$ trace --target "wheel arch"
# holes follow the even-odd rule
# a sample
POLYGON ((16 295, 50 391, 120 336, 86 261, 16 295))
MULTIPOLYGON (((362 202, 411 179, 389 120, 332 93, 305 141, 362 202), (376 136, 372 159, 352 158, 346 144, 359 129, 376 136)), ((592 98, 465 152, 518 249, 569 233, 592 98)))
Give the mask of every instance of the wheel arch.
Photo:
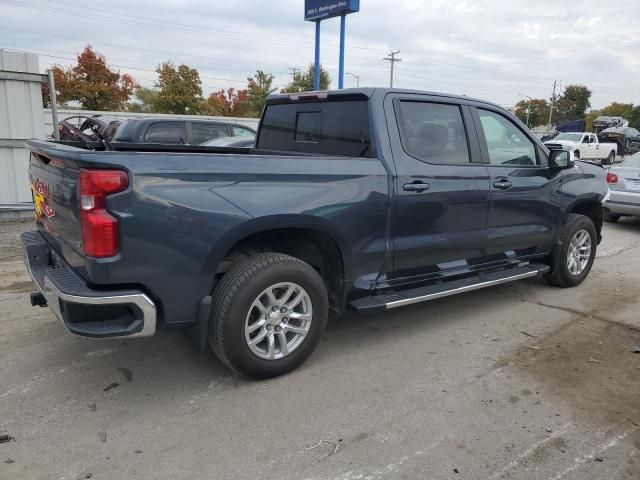
POLYGON ((327 221, 316 217, 295 215, 278 215, 257 218, 243 223, 226 233, 210 253, 206 265, 213 278, 212 291, 218 281, 237 260, 256 253, 271 251, 288 254, 307 262, 319 272, 325 281, 329 293, 330 303, 333 310, 340 311, 344 308, 346 297, 346 286, 351 276, 351 257, 348 241, 341 232, 327 221))
POLYGON ((602 236, 602 230, 604 218, 604 210, 600 201, 592 199, 582 199, 573 204, 567 213, 571 213, 584 215, 588 217, 593 221, 598 237, 598 243, 600 243, 602 236))

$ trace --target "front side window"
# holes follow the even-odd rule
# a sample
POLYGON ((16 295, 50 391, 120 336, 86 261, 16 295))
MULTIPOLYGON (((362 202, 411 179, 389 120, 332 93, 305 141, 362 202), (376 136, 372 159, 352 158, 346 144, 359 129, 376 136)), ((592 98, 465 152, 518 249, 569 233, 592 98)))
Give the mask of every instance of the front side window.
POLYGON ((422 161, 435 164, 466 164, 470 162, 470 157, 465 128, 460 107, 456 105, 411 101, 400 101, 399 106, 399 114, 398 118, 403 147, 408 154, 422 161))
POLYGON ((512 122, 505 117, 492 111, 478 109, 480 120, 487 146, 490 164, 495 165, 507 165, 534 166, 538 164, 536 154, 535 144, 512 122))

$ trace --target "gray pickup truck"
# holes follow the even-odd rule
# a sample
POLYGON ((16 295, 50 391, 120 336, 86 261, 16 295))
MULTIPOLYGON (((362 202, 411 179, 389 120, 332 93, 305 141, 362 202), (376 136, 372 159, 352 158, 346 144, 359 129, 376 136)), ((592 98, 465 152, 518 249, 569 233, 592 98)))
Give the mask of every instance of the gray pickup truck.
POLYGON ((268 99, 254 148, 119 144, 105 141, 74 144, 31 141, 30 174, 39 229, 22 235, 26 264, 38 290, 31 295, 31 304, 50 307, 70 333, 93 338, 151 336, 159 327, 184 327, 201 349, 208 343, 224 363, 245 376, 264 378, 283 374, 299 366, 318 345, 330 312, 384 310, 540 275, 559 287, 577 286, 589 274, 601 236, 603 204, 608 191, 603 168, 586 162, 572 162, 568 151, 549 151, 516 118, 499 106, 471 98, 404 90, 358 89, 273 96, 268 99))

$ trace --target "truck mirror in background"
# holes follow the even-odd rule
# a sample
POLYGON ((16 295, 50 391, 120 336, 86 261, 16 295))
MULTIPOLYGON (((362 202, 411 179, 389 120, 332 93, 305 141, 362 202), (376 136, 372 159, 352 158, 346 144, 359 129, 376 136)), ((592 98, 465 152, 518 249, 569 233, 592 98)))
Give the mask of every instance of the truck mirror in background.
POLYGON ((551 150, 549 158, 549 164, 550 168, 557 169, 565 169, 572 168, 574 165, 571 152, 564 150, 551 150))

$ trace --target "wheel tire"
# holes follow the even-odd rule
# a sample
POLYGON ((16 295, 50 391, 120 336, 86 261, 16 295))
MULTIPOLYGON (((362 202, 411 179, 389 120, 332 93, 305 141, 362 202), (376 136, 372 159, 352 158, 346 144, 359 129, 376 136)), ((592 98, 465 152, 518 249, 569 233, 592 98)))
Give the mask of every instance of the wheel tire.
POLYGON ((606 160, 606 164, 608 165, 612 165, 614 163, 615 159, 615 152, 611 151, 609 155, 606 160))
POLYGON ((574 152, 574 158, 578 160, 580 159, 580 152, 581 151, 577 150, 575 151, 574 152))
POLYGON ((588 275, 592 267, 596 252, 597 244, 597 236, 596 229, 591 219, 585 215, 575 214, 569 214, 564 225, 562 225, 558 240, 551 256, 551 272, 547 273, 544 277, 547 282, 553 285, 561 287, 571 287, 579 285, 588 275), (584 269, 580 274, 575 275, 570 272, 568 266, 568 255, 570 244, 576 233, 581 230, 586 230, 590 236, 591 244, 590 256, 584 269))
POLYGON ((621 215, 609 213, 606 213, 604 218, 605 218, 606 221, 614 223, 619 221, 618 220, 621 218, 621 215))
POLYGON ((628 154, 630 149, 630 140, 628 139, 626 139, 624 143, 623 154, 624 155, 628 154))
POLYGON ((303 363, 311 354, 320 340, 325 329, 329 311, 328 296, 325 284, 320 276, 311 266, 296 258, 278 253, 264 253, 247 258, 237 263, 225 274, 214 292, 208 338, 210 346, 222 362, 241 375, 258 379, 270 378, 290 372, 303 363), (308 294, 312 307, 312 317, 309 329, 302 342, 292 352, 280 359, 262 359, 251 351, 245 338, 245 324, 253 302, 268 288, 282 282, 292 282, 302 287, 308 294))

